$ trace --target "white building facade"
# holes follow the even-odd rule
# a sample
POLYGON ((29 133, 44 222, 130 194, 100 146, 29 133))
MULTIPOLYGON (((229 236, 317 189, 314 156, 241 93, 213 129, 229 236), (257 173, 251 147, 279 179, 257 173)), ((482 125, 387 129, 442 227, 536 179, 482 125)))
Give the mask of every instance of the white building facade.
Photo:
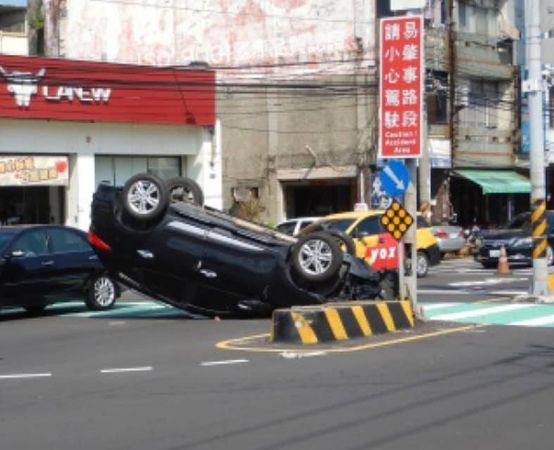
POLYGON ((0 56, 0 211, 3 216, 16 215, 21 223, 60 223, 87 229, 90 223, 90 206, 95 189, 101 181, 120 186, 132 175, 139 172, 151 172, 165 179, 177 176, 185 176, 195 179, 203 188, 207 204, 220 208, 222 203, 220 150, 215 114, 214 73, 209 71, 153 69, 149 67, 86 62, 46 58, 0 56))

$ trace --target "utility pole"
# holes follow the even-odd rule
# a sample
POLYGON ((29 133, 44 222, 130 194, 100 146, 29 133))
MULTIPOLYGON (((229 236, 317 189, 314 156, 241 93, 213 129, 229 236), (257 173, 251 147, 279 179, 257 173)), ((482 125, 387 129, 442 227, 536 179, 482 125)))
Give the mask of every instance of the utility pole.
POLYGON ((531 196, 531 207, 533 272, 531 294, 538 297, 546 297, 550 295, 547 279, 548 275, 547 271, 546 250, 548 243, 545 233, 547 228, 545 214, 546 207, 545 194, 545 163, 543 119, 543 88, 541 60, 540 4, 541 3, 535 0, 525 0, 525 7, 526 63, 528 71, 528 77, 523 86, 523 91, 527 93, 528 101, 530 129, 530 173, 532 189, 531 196))

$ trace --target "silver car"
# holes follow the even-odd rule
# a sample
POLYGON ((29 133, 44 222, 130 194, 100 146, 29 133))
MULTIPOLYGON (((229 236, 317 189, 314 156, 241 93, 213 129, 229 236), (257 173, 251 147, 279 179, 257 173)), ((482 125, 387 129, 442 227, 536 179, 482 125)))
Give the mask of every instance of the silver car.
POLYGON ((437 226, 432 226, 432 232, 438 242, 438 244, 441 255, 448 253, 454 253, 460 251, 465 245, 466 241, 462 227, 453 225, 439 225, 437 226))
POLYGON ((278 224, 275 228, 280 232, 292 236, 296 236, 299 232, 307 226, 319 220, 321 217, 300 217, 288 219, 278 224))

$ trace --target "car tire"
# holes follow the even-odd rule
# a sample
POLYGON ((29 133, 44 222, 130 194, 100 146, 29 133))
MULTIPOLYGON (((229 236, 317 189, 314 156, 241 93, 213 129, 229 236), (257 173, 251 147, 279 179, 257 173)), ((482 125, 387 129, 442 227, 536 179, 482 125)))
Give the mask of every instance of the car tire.
POLYGON ((155 175, 143 173, 144 174, 138 174, 128 179, 123 188, 122 192, 123 206, 126 213, 133 218, 144 221, 152 220, 160 216, 166 209, 169 202, 169 194, 167 186, 165 182, 155 175))
POLYGON ((39 315, 43 313, 47 306, 48 305, 42 304, 37 304, 35 305, 30 305, 24 306, 25 311, 29 314, 32 315, 39 315))
POLYGON ((426 276, 427 276, 429 268, 429 259, 425 252, 421 251, 417 251, 416 262, 416 272, 417 278, 422 278, 426 276))
POLYGON ((482 267, 488 269, 489 269, 497 267, 498 264, 494 262, 481 262, 482 267))
POLYGON ((552 266, 550 265, 554 264, 554 252, 550 246, 550 245, 546 247, 545 258, 546 256, 546 265, 548 266, 552 266))
POLYGON ((189 203, 200 206, 203 206, 204 202, 204 196, 201 187, 193 179, 182 177, 175 177, 170 179, 166 182, 169 193, 169 199, 170 203, 175 203, 182 202, 189 203))
POLYGON ((87 289, 85 303, 88 308, 95 311, 99 311, 111 309, 114 305, 118 296, 118 290, 116 284, 108 275, 103 274, 95 277, 92 280, 89 284, 87 289))
POLYGON ((291 256, 292 260, 292 266, 297 275, 307 282, 321 282, 326 281, 335 276, 342 266, 343 258, 343 253, 337 240, 334 236, 326 232, 313 232, 300 237, 293 247, 291 256))
POLYGON ((355 256, 355 246, 353 241, 351 237, 342 231, 335 228, 331 228, 326 231, 336 238, 342 250, 351 255, 355 256))

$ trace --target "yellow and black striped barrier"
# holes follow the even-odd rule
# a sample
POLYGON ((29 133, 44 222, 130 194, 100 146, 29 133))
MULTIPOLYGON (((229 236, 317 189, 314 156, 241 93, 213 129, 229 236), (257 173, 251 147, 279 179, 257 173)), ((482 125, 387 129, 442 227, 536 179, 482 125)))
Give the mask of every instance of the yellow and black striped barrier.
POLYGON ((534 200, 532 206, 531 222, 532 226, 532 258, 535 259, 546 258, 546 251, 548 244, 546 233, 547 227, 547 223, 545 215, 546 208, 546 204, 545 200, 534 200))
POLYGON ((273 312, 271 342, 282 342, 308 344, 314 344, 334 341, 338 341, 390 332, 415 326, 415 317, 410 301, 392 301, 388 302, 360 301, 356 302, 339 303, 305 307, 297 307, 289 309, 276 310, 273 312))

